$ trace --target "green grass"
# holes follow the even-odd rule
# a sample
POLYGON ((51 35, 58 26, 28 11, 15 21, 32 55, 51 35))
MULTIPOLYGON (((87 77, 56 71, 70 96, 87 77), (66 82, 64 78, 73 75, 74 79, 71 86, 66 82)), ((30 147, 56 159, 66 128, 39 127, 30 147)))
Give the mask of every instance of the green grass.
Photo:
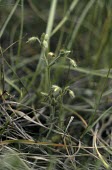
POLYGON ((20 1, 6 1, 0 0, 0 11, 1 15, 0 32, 1 45, 0 52, 0 149, 0 170, 17 170, 21 169, 26 170, 32 170, 36 169, 43 170, 45 169, 50 170, 100 170, 111 169, 112 165, 112 131, 111 127, 112 121, 112 90, 111 86, 112 82, 112 60, 111 58, 112 52, 111 48, 112 38, 111 28, 112 24, 112 12, 111 10, 112 4, 111 0, 107 1, 87 0, 83 1, 75 0, 67 0, 63 1, 51 0, 37 2, 36 0, 30 1, 18 0, 20 1))

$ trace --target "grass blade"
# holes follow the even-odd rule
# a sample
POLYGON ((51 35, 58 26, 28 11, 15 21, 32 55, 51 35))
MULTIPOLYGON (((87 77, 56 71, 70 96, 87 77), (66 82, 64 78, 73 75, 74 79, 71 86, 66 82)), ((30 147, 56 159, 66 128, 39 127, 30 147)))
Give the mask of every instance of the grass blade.
POLYGON ((68 49, 71 49, 73 42, 75 38, 80 27, 88 12, 92 6, 94 4, 95 0, 93 0, 89 1, 89 2, 86 6, 81 15, 79 19, 79 21, 75 27, 75 28, 72 34, 70 41, 68 45, 68 49))
POLYGON ((67 12, 66 12, 65 16, 55 28, 53 31, 51 35, 53 36, 65 23, 68 19, 71 13, 74 9, 76 6, 78 2, 78 0, 73 0, 73 1, 70 6, 67 12))
POLYGON ((8 24, 16 9, 18 5, 20 0, 18 0, 15 4, 9 15, 4 24, 1 30, 0 31, 0 38, 1 38, 6 28, 6 27, 8 24))
POLYGON ((48 22, 47 21, 48 25, 47 23, 46 34, 48 34, 50 36, 53 26, 54 19, 56 10, 57 0, 53 0, 51 6, 49 15, 48 22))

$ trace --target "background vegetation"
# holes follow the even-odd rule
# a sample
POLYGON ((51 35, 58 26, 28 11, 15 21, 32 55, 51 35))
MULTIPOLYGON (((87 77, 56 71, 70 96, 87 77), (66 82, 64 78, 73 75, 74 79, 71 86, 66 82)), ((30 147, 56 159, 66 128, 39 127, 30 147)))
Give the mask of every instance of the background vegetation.
POLYGON ((0 170, 17 170, 21 169, 26 170, 33 169, 44 170, 81 170, 85 169, 92 170, 100 170, 111 169, 112 163, 112 79, 112 50, 111 46, 112 42, 112 0, 100 0, 48 0, 44 1, 36 0, 0 0, 0 78, 0 166, 0 170))

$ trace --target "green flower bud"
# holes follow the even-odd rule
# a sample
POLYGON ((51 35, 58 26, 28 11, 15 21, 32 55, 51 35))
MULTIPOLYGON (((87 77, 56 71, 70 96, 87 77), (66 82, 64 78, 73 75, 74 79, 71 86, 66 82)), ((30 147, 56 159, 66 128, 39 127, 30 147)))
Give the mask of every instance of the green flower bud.
POLYGON ((47 56, 49 57, 47 58, 51 58, 56 56, 55 55, 53 52, 49 52, 47 56))
POLYGON ((45 39, 42 43, 43 46, 46 50, 48 48, 48 44, 46 40, 45 39))
POLYGON ((75 95, 73 91, 69 89, 69 94, 72 99, 75 98, 75 95))
POLYGON ((59 95, 62 89, 58 86, 56 85, 52 85, 52 88, 54 93, 52 94, 56 95, 59 95))
POLYGON ((48 37, 49 39, 48 34, 43 33, 43 35, 42 33, 40 40, 41 38, 41 42, 45 41, 43 40, 48 41, 48 37))
POLYGON ((41 92, 41 96, 42 95, 47 97, 49 95, 47 93, 41 92))
POLYGON ((45 33, 44 40, 48 41, 49 37, 47 33, 46 35, 45 33))
POLYGON ((40 41, 38 37, 30 37, 26 43, 33 43, 37 41, 40 43, 40 41))
POLYGON ((70 63, 73 67, 77 67, 77 65, 75 61, 74 60, 69 58, 70 63))

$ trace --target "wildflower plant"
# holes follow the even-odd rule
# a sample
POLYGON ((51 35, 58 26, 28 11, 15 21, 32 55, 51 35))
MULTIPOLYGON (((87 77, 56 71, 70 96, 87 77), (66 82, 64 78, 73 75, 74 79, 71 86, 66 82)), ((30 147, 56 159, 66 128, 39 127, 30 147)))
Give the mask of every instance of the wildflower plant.
POLYGON ((45 77, 44 75, 45 80, 44 83, 46 86, 46 88, 42 89, 41 90, 41 94, 43 97, 43 101, 46 106, 49 106, 51 115, 51 120, 52 122, 55 116, 55 115, 59 118, 58 121, 58 126, 62 128, 63 127, 64 117, 63 104, 63 100, 64 96, 68 93, 72 100, 75 96, 75 95, 73 91, 71 90, 69 86, 67 86, 63 88, 59 87, 58 85, 52 84, 51 74, 51 70, 52 66, 56 64, 56 62, 60 60, 60 58, 62 58, 70 62, 67 63, 72 67, 77 67, 77 66, 76 62, 72 59, 68 57, 71 52, 71 51, 63 49, 59 51, 58 55, 55 55, 53 52, 49 51, 48 45, 48 41, 49 37, 48 34, 43 33, 40 38, 34 37, 29 38, 27 42, 30 43, 38 41, 40 45, 44 52, 42 58, 44 63, 45 63, 44 67, 45 73, 44 71, 45 77))

